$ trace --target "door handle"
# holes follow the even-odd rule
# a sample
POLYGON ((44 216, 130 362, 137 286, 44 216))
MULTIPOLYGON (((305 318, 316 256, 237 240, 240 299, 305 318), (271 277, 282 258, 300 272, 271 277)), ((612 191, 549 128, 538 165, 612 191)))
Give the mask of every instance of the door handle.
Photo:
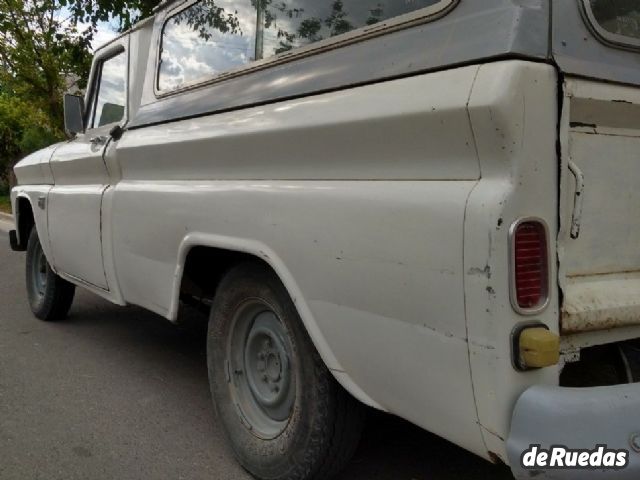
POLYGON ((105 136, 98 136, 90 138, 89 142, 93 145, 96 146, 104 145, 107 141, 107 137, 105 136))
POLYGON ((583 206, 584 191, 585 185, 584 174, 574 162, 569 161, 568 166, 570 173, 575 177, 576 185, 574 196, 574 203, 570 233, 570 237, 576 240, 579 236, 581 227, 581 221, 583 206))

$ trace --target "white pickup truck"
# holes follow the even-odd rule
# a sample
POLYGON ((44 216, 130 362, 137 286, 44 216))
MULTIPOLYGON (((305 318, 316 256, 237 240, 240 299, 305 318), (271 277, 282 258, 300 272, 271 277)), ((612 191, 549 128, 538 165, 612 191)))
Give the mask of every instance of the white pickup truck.
POLYGON ((508 464, 517 478, 640 478, 640 327, 640 97, 640 7, 636 0, 192 0, 163 2, 154 15, 96 51, 86 97, 65 96, 66 128, 72 139, 28 156, 14 168, 20 184, 11 191, 17 229, 10 236, 13 249, 26 252, 28 298, 36 318, 62 320, 79 285, 119 305, 140 305, 175 322, 185 301, 200 305, 209 312, 208 363, 213 400, 240 463, 257 478, 273 480, 328 479, 340 470, 355 450, 363 421, 363 404, 398 415, 489 460, 508 464), (521 457, 531 445, 592 449, 599 444, 628 453, 627 466, 613 470, 529 469, 521 457))

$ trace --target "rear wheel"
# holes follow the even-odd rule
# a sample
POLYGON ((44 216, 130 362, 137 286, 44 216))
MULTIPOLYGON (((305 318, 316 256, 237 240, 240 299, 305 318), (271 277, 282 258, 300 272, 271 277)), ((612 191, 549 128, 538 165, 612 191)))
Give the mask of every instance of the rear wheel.
POLYGON ((26 283, 29 302, 34 315, 41 320, 50 321, 60 320, 66 317, 73 301, 75 290, 75 286, 54 273, 48 262, 41 245, 36 228, 33 226, 28 243, 26 261, 26 283))
POLYGON ((363 423, 363 407, 338 385, 316 351, 285 288, 271 270, 256 264, 246 264, 233 269, 221 282, 211 313, 208 338, 208 359, 211 388, 217 411, 239 462, 257 478, 267 480, 310 480, 331 478, 348 462, 358 443, 363 423))

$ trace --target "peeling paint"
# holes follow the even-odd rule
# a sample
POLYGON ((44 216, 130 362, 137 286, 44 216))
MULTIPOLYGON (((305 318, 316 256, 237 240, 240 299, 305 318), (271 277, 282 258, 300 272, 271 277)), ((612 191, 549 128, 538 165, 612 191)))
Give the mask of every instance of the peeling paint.
POLYGON ((595 124, 575 121, 574 122, 570 122, 570 127, 573 128, 589 128, 596 129, 599 127, 595 124))
POLYGON ((428 324, 424 323, 422 326, 426 329, 438 335, 439 335, 443 336, 447 338, 461 340, 465 342, 467 341, 466 339, 457 337, 452 333, 447 331, 443 332, 440 331, 435 328, 428 325, 428 324))
POLYGON ((481 349, 486 350, 496 350, 496 347, 491 345, 486 345, 476 342, 471 342, 471 346, 472 345, 481 349))
MULTIPOLYGON (((504 442, 505 440, 502 436, 498 434, 494 431, 486 427, 485 425, 481 424, 480 425, 482 429, 483 429, 492 435, 493 435, 498 438, 502 441, 504 442)), ((494 454, 497 458, 501 458, 498 455, 494 454)))
POLYGON ((495 464, 497 464, 504 463, 500 457, 496 453, 489 451, 488 454, 489 457, 491 462, 495 464))
POLYGON ((599 275, 583 276, 570 278, 565 290, 565 299, 562 309, 562 332, 566 334, 611 329, 625 326, 640 325, 640 272, 634 272, 612 275, 599 275))
POLYGON ((485 277, 489 279, 491 278, 491 269, 489 265, 487 265, 483 268, 473 267, 467 272, 468 275, 472 275, 485 277))

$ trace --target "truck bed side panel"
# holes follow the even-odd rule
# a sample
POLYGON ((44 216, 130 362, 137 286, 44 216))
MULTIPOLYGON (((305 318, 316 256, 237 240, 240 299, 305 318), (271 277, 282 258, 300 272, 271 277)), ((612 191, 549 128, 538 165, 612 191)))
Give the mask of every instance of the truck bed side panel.
POLYGON ((272 265, 290 292, 321 355, 343 384, 357 395, 360 390, 379 407, 402 416, 481 455, 487 456, 477 422, 470 376, 463 289, 463 235, 465 204, 480 174, 466 106, 478 67, 464 68, 239 111, 133 130, 122 137, 117 152, 123 178, 115 188, 112 217, 116 268, 121 289, 128 302, 139 304, 172 318, 183 247, 195 238, 209 244, 250 251, 272 265))

